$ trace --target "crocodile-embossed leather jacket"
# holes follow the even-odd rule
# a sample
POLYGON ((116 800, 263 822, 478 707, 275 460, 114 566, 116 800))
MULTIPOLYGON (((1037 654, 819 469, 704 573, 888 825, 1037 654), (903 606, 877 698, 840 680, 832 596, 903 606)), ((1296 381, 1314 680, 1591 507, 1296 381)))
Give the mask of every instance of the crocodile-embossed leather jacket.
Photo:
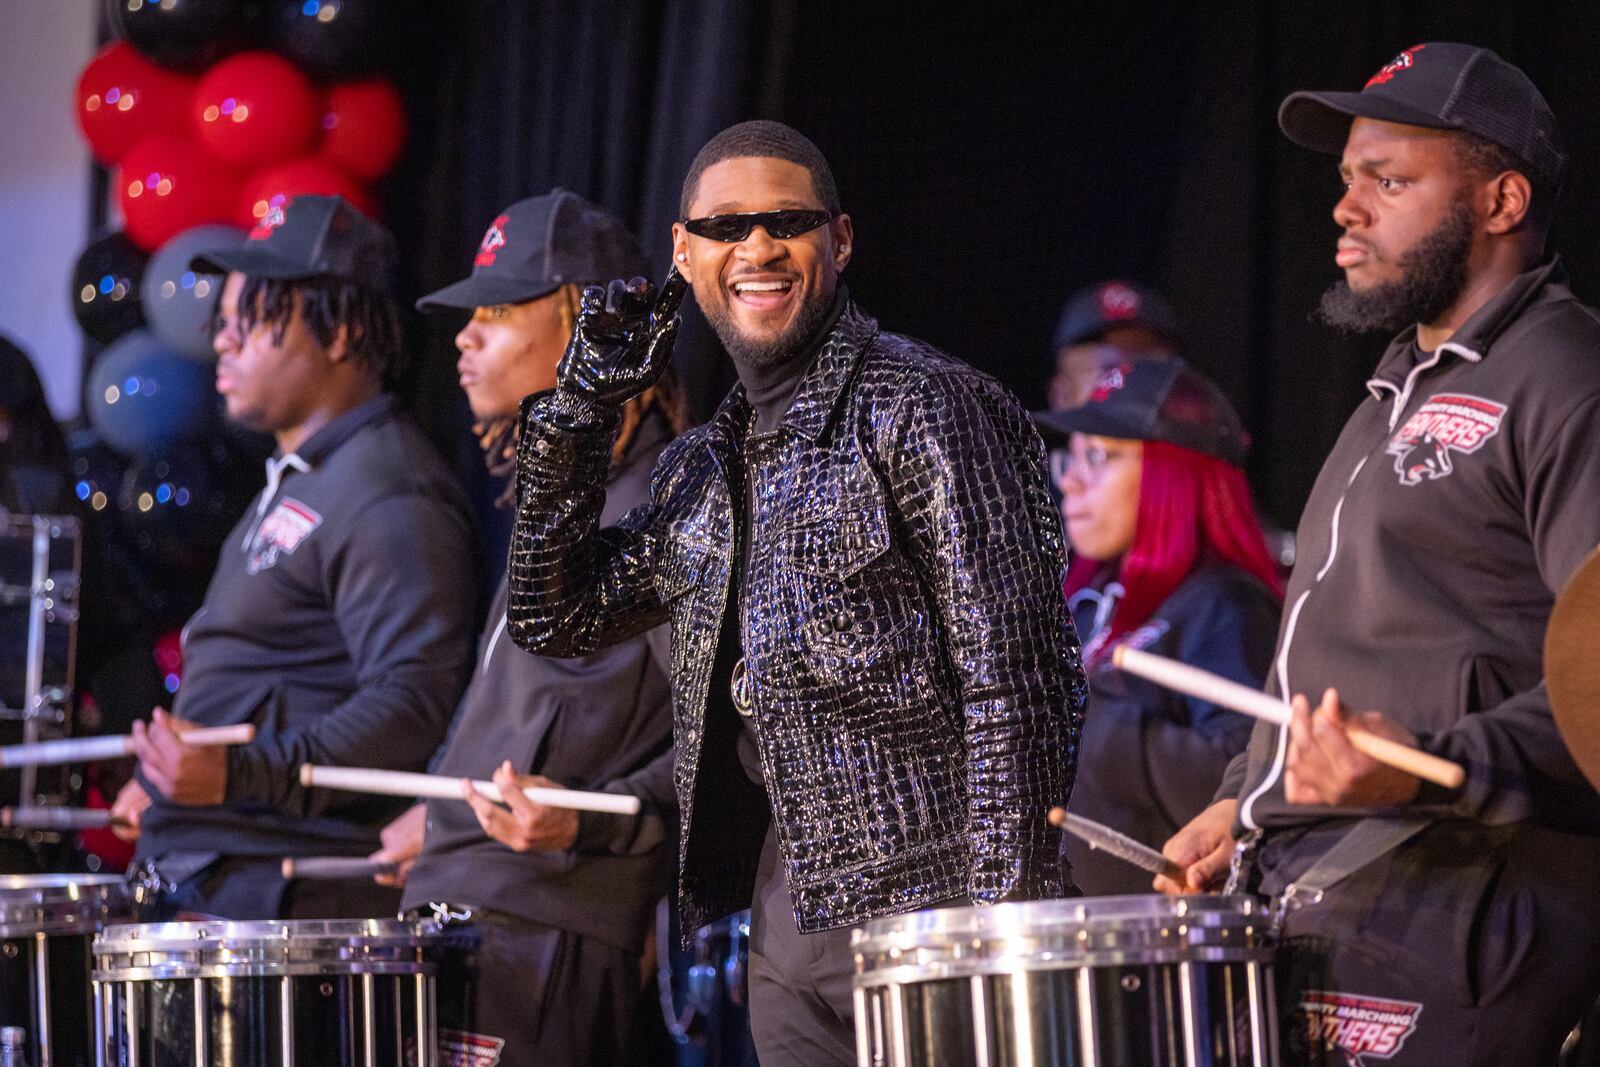
POLYGON ((1047 809, 1068 802, 1086 692, 1075 633, 1061 592, 1065 549, 1046 481, 1043 446, 1017 401, 991 378, 917 341, 879 331, 876 322, 847 305, 776 429, 752 438, 753 414, 737 386, 710 422, 676 441, 657 464, 649 502, 609 529, 597 528, 615 415, 552 390, 525 402, 508 629, 522 647, 547 655, 581 655, 670 619, 680 813, 680 900, 685 931, 749 906, 767 810, 736 761, 734 712, 706 715, 725 611, 740 610, 749 700, 786 876, 801 932, 821 931, 960 898, 982 903, 1061 896, 1068 891, 1047 809), (740 537, 748 536, 748 572, 739 583, 740 537), (748 531, 735 503, 748 492, 748 531))

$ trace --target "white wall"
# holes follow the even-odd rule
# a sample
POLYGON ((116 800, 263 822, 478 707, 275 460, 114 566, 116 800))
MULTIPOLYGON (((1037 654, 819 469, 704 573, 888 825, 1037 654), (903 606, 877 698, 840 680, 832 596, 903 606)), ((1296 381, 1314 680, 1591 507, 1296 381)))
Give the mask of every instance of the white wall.
POLYGON ((3 0, 4 26, 0 33, 0 330, 29 352, 40 371, 54 412, 63 419, 77 415, 83 339, 72 315, 69 294, 71 269, 88 236, 90 159, 74 117, 74 90, 79 73, 93 54, 98 0, 3 0))

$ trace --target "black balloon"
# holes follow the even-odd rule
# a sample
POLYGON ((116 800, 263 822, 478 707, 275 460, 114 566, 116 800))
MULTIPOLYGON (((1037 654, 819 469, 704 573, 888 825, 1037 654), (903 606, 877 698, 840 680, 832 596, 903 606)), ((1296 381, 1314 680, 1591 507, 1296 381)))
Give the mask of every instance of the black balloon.
POLYGON ((71 450, 71 467, 72 491, 84 511, 112 515, 116 511, 120 489, 128 461, 122 454, 107 444, 85 433, 75 438, 71 450))
POLYGON ((300 66, 310 77, 325 81, 384 70, 392 62, 395 50, 394 28, 399 17, 392 0, 271 0, 266 20, 268 45, 300 66))
POLYGON ((123 36, 143 54, 166 68, 187 72, 197 72, 205 69, 222 57, 254 45, 259 38, 261 18, 261 0, 107 0, 109 9, 123 36))
POLYGON ((74 268, 71 299, 75 316, 80 326, 89 337, 102 344, 109 344, 144 322, 140 287, 148 256, 123 233, 117 232, 96 239, 81 254, 74 268))
POLYGON ((212 442, 177 446, 164 454, 138 457, 126 468, 117 501, 120 525, 137 557, 156 572, 154 576, 166 581, 204 581, 214 567, 216 557, 238 508, 229 509, 229 461, 225 448, 212 442))

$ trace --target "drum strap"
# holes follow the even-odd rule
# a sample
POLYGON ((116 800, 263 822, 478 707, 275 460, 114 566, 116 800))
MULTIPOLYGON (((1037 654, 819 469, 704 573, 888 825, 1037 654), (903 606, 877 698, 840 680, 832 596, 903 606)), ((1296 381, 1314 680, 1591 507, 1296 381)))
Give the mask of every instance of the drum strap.
POLYGON ((1262 892, 1276 896, 1273 912, 1275 927, 1280 926, 1284 915, 1289 911, 1320 903, 1326 891, 1393 850, 1435 822, 1432 818, 1388 819, 1369 817, 1361 819, 1305 871, 1276 894, 1272 873, 1262 880, 1262 892))

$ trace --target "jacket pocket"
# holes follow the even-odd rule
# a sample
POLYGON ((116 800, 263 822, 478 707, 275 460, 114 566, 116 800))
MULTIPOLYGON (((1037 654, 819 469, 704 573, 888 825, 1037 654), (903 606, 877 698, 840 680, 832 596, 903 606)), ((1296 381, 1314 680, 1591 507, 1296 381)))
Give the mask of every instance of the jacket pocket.
POLYGON ((654 581, 658 595, 664 604, 671 604, 690 590, 704 585, 716 572, 718 548, 707 540, 674 530, 664 540, 654 572, 654 581))
POLYGON ((882 502, 867 496, 843 501, 819 515, 797 519, 786 526, 782 535, 783 551, 796 571, 816 577, 848 578, 856 574, 875 558, 887 551, 890 541, 887 520, 882 502))
POLYGON ((794 571, 797 597, 793 621, 801 644, 815 663, 829 674, 869 667, 898 641, 917 616, 916 606, 908 598, 905 582, 883 575, 883 568, 892 567, 890 529, 882 502, 869 497, 852 497, 820 515, 795 521, 779 530, 780 557, 794 571))
POLYGON ((1519 689, 1506 676, 1501 664, 1488 656, 1471 656, 1462 661, 1458 682, 1458 701, 1457 706, 1462 714, 1472 714, 1491 709, 1508 699, 1519 689))

